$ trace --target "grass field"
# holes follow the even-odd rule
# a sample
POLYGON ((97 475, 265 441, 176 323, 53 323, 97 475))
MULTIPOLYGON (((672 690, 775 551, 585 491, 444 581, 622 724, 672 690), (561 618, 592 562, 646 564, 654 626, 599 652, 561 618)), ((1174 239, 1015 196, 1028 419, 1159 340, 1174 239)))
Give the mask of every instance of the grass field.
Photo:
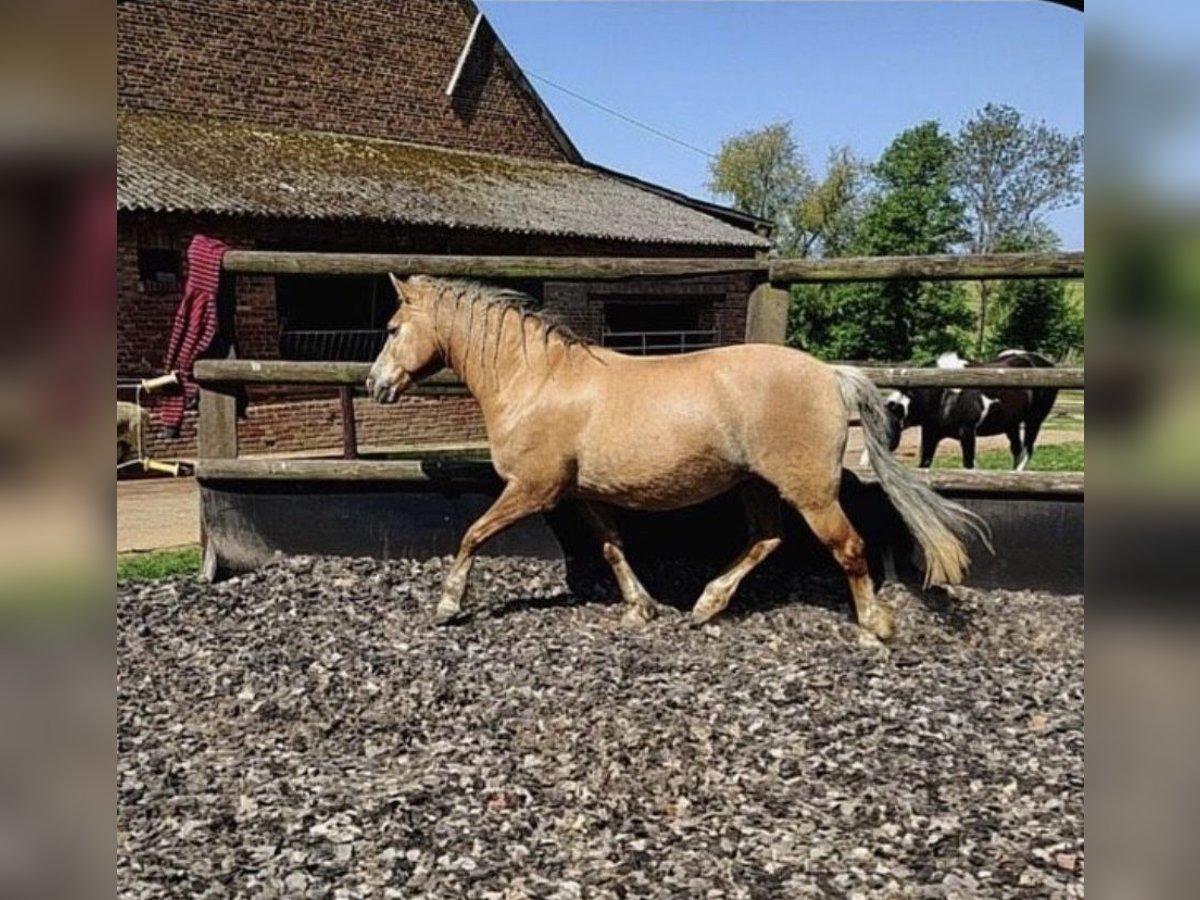
MULTIPOLYGON (((1084 444, 1082 441, 1037 447, 1032 458, 1027 467, 1027 471, 1084 471, 1084 444)), ((981 451, 976 454, 976 465, 977 469, 996 470, 1010 470, 1013 462, 1010 454, 1006 449, 981 451)), ((934 461, 934 469, 955 469, 961 467, 961 456, 956 446, 952 453, 940 454, 934 461)))
POLYGON ((1048 431, 1056 431, 1077 432, 1081 434, 1085 431, 1084 419, 1079 415, 1068 413, 1053 413, 1047 419, 1042 427, 1043 432, 1048 431))
POLYGON ((193 575, 199 572, 201 559, 199 547, 187 547, 141 553, 120 555, 117 560, 117 581, 148 581, 164 579, 182 575, 193 575))

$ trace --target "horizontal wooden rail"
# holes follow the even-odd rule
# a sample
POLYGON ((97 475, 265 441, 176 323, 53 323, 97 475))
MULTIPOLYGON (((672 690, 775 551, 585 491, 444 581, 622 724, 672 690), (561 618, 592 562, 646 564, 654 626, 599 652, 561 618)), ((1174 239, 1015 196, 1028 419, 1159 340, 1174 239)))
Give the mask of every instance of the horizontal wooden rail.
MULTIPOLYGON (((255 384, 296 385, 363 385, 371 367, 371 363, 327 361, 241 360, 200 360, 194 364, 194 379, 202 385, 255 384)), ((413 391, 418 394, 427 393, 466 393, 466 387, 450 369, 444 369, 422 380, 413 391)))
POLYGON ((908 280, 932 281, 955 280, 989 280, 1035 278, 1082 278, 1084 274, 1084 255, 1081 251, 1048 253, 830 258, 822 259, 780 259, 770 261, 769 277, 772 284, 821 283, 908 280))
POLYGON ((411 255, 367 253, 333 253, 235 250, 225 253, 222 266, 227 272, 271 274, 332 274, 365 275, 394 273, 398 275, 419 274, 460 277, 542 279, 613 279, 639 277, 673 277, 750 272, 767 273, 767 262, 753 258, 626 258, 411 255))
POLYGON ((599 280, 645 277, 680 277, 751 272, 775 284, 905 280, 970 280, 1038 278, 1081 278, 1084 272, 1083 252, 835 258, 831 259, 677 258, 551 257, 416 255, 369 253, 334 253, 256 250, 231 250, 224 255, 223 268, 231 273, 372 275, 388 273, 487 278, 599 280))
MULTIPOLYGON (((961 493, 1000 494, 1029 494, 1063 496, 1084 496, 1084 472, 1028 472, 981 470, 944 470, 920 469, 915 471, 918 477, 931 487, 939 491, 961 493)), ((855 467, 850 470, 867 482, 875 479, 875 474, 869 469, 855 467)))
MULTIPOLYGON (((478 480, 485 472, 478 459, 463 461, 476 463, 474 467, 458 468, 449 459, 441 464, 414 460, 344 460, 330 459, 308 460, 219 459, 197 461, 195 475, 201 481, 259 480, 277 481, 430 482, 461 479, 478 480)), ((1081 495, 1085 492, 1083 473, 1047 472, 1008 472, 973 470, 915 470, 918 477, 937 490, 979 493, 1081 495)), ((873 480, 875 476, 869 469, 854 468, 854 472, 865 480, 873 480)))
MULTIPOLYGON (((864 371, 881 387, 1047 387, 1084 389, 1084 368, 988 368, 944 369, 898 366, 894 367, 864 367, 864 371)), ((203 385, 238 384, 333 385, 362 385, 369 371, 371 364, 358 362, 312 362, 269 360, 200 360, 194 365, 195 380, 203 385)), ((429 376, 418 385, 418 392, 462 392, 465 388, 454 373, 447 369, 429 376)))
POLYGON ((231 359, 219 360, 197 360, 193 370, 195 380, 202 385, 239 383, 250 384, 333 385, 358 384, 364 383, 371 366, 369 362, 254 360, 231 359))
POLYGON ((944 387, 951 388, 1050 387, 1064 389, 1084 389, 1084 368, 986 368, 944 369, 917 367, 863 367, 863 371, 879 386, 891 388, 944 387))
POLYGON ((360 460, 312 459, 296 460, 221 459, 196 461, 195 475, 199 481, 245 480, 295 481, 300 480, 333 481, 376 481, 427 482, 434 479, 422 460, 360 460))

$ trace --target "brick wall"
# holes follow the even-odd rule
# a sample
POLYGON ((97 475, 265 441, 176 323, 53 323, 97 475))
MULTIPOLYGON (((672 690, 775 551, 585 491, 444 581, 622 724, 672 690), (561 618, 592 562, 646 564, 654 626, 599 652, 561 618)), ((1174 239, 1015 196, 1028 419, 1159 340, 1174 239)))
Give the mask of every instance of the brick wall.
POLYGON ((248 2, 244 0, 159 0, 118 4, 118 106, 377 137, 538 158, 560 159, 565 157, 531 97, 519 87, 497 55, 494 34, 482 28, 453 98, 444 93, 471 26, 471 11, 457 0, 290 0, 286 2, 248 2))
MULTIPOLYGON (((396 405, 382 406, 362 396, 354 401, 358 440, 361 447, 379 447, 434 444, 486 440, 486 433, 477 404, 470 397, 403 397, 396 405)), ((238 423, 239 449, 240 454, 257 454, 340 451, 342 444, 340 405, 336 397, 285 402, 251 403, 245 418, 238 423)), ((194 458, 196 451, 196 411, 186 413, 179 439, 167 439, 161 429, 151 427, 144 435, 146 452, 153 457, 163 459, 194 458)))

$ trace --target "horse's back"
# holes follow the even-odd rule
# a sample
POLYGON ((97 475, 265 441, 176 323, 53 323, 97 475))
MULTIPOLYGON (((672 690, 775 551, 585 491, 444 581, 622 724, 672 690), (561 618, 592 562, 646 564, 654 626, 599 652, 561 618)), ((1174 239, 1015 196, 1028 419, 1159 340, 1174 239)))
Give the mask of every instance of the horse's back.
POLYGON ((578 457, 580 490, 586 495, 618 494, 630 505, 663 506, 678 504, 701 484, 709 486, 700 493, 716 494, 751 474, 763 475, 794 466, 798 458, 819 457, 822 473, 839 452, 846 428, 846 416, 833 368, 799 351, 772 345, 737 345, 675 356, 643 357, 602 356, 605 366, 591 370, 599 381, 590 387, 594 402, 586 428, 579 435, 578 457))
POLYGON ((827 410, 832 402, 835 413, 842 409, 834 368, 803 352, 782 346, 763 344, 743 344, 714 348, 681 355, 630 358, 627 371, 650 402, 658 403, 672 399, 681 400, 690 408, 698 408, 725 421, 736 420, 749 423, 765 418, 777 422, 782 418, 827 410))
POLYGON ((849 420, 833 367, 799 350, 768 344, 750 344, 711 349, 694 355, 704 362, 705 379, 712 387, 715 407, 724 429, 734 437, 737 455, 749 471, 778 483, 781 478, 793 482, 811 477, 822 483, 839 470, 849 420))

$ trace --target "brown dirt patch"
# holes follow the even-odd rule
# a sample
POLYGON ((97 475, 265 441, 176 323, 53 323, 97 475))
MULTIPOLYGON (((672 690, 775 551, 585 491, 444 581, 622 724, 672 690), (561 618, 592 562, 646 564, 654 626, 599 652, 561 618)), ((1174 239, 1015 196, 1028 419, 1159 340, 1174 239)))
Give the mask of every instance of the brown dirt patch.
POLYGON ((162 549, 199 544, 199 505, 197 484, 193 478, 119 481, 117 485, 117 552, 122 553, 162 549))

